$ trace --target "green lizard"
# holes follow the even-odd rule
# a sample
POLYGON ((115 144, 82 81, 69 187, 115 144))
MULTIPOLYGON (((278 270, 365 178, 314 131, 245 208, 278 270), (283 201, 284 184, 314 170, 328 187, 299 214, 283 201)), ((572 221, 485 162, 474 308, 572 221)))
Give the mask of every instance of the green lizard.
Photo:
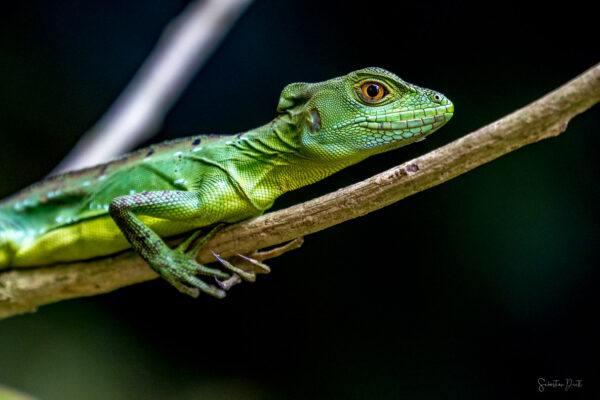
MULTIPOLYGON (((222 279, 230 277, 229 273, 197 263, 195 256, 203 240, 188 250, 197 236, 197 232, 173 250, 161 239, 218 223, 231 223, 262 214, 283 193, 313 183, 372 155, 400 147, 419 140, 443 126, 453 115, 454 105, 442 94, 407 83, 394 74, 379 68, 367 68, 320 83, 292 83, 284 88, 277 107, 278 116, 268 124, 237 135, 203 135, 169 141, 142 149, 102 165, 47 178, 0 202, 0 268, 27 267, 85 259, 112 254, 131 247, 162 277, 184 293, 197 297, 201 291, 217 297, 225 297, 225 290, 201 281, 199 274, 222 279)), ((214 255, 233 274, 243 271, 214 255)))

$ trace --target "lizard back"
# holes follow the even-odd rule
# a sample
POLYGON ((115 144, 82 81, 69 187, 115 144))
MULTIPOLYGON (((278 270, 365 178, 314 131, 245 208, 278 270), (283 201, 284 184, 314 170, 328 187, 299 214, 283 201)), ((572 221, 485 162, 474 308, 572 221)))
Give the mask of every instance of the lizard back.
MULTIPOLYGON (((141 149, 106 163, 80 170, 48 177, 1 201, 0 206, 0 268, 8 266, 26 266, 81 259, 83 254, 88 258, 117 252, 126 249, 129 245, 117 228, 108 213, 110 201, 117 196, 156 190, 186 190, 188 185, 180 176, 189 175, 189 169, 199 167, 185 160, 184 153, 200 154, 216 142, 227 140, 237 135, 200 135, 164 142, 141 149)), ((170 236, 190 230, 198 225, 195 221, 173 223, 152 217, 141 217, 144 221, 165 236, 170 236)))

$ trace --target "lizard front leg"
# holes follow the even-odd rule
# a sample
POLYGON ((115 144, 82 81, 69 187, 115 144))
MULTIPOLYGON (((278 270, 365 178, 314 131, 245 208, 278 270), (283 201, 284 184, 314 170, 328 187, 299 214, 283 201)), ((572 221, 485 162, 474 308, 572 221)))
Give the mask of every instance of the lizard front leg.
POLYGON ((182 246, 172 249, 151 229, 139 219, 140 215, 162 218, 175 221, 196 218, 202 215, 203 209, 200 195, 194 192, 176 191, 154 191, 118 197, 111 201, 109 211, 111 216, 133 248, 159 275, 185 294, 197 297, 201 291, 218 298, 225 297, 225 291, 207 284, 197 277, 198 274, 213 276, 217 278, 229 278, 229 274, 216 269, 209 268, 198 263, 195 259, 197 247, 190 251, 186 251, 186 246, 182 246))

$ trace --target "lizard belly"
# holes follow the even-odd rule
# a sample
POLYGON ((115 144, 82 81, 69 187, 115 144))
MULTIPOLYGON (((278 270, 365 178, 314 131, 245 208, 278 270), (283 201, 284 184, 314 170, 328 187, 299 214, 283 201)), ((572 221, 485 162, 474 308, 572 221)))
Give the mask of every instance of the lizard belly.
MULTIPOLYGON (((45 265, 54 263, 81 260, 110 255, 129 248, 129 244, 110 216, 106 215, 100 217, 61 227, 50 231, 40 236, 21 242, 11 261, 11 266, 18 267, 45 265)), ((191 220, 183 221, 172 221, 150 217, 140 216, 141 220, 163 237, 171 236, 186 232, 203 226, 202 221, 191 220)))

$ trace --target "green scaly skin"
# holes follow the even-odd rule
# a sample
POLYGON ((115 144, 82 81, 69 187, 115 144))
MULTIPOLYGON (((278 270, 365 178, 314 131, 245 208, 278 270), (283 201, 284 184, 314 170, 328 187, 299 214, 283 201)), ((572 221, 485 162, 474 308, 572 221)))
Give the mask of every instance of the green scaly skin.
POLYGON ((198 274, 227 279, 228 273, 198 264, 194 259, 198 246, 186 252, 191 240, 175 249, 169 248, 161 239, 217 223, 231 223, 262 214, 283 193, 315 182, 375 154, 398 148, 421 139, 443 126, 453 115, 453 104, 442 94, 407 83, 394 74, 379 68, 366 68, 341 77, 318 83, 293 83, 284 88, 277 108, 278 116, 266 125, 237 135, 219 136, 201 135, 167 142, 143 149, 106 164, 48 178, 0 202, 0 268, 25 267, 80 260, 111 254, 132 247, 158 273, 182 292, 196 296, 202 291, 217 297, 224 297, 225 291, 202 282, 198 274))

